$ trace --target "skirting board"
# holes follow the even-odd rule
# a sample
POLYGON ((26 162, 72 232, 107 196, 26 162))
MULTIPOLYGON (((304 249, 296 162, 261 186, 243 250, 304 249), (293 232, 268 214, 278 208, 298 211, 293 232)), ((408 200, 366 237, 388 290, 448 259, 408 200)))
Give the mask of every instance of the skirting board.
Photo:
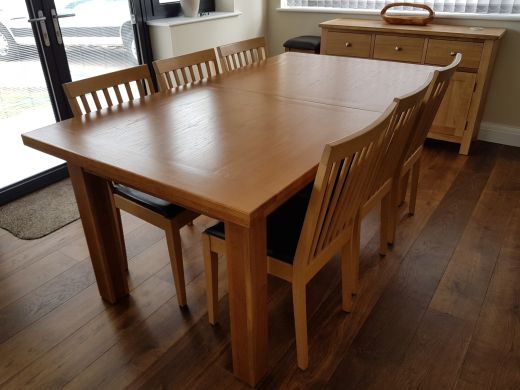
POLYGON ((480 140, 496 143, 513 146, 520 147, 520 128, 505 126, 493 123, 486 122, 482 122, 479 133, 478 138, 480 140))

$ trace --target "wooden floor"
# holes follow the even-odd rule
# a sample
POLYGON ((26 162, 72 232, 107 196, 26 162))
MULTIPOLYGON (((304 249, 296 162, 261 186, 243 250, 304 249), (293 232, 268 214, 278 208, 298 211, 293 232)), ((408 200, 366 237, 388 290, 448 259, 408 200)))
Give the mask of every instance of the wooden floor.
MULTIPOLYGON (((270 371, 260 388, 347 388, 520 389, 520 149, 478 142, 470 158, 457 155, 456 146, 432 142, 424 153, 416 216, 408 217, 404 206, 395 247, 384 259, 378 256, 377 212, 367 216, 362 234, 361 292, 350 315, 341 311, 339 261, 332 261, 308 286, 310 367, 303 373, 296 364, 290 285, 275 279, 269 279, 269 313, 270 371)), ((212 221, 204 217, 182 231, 189 310, 181 310, 177 307, 163 232, 124 214, 131 294, 126 301, 113 307, 100 301, 80 223, 76 222, 36 242, 18 240, 0 229, 0 387, 8 389, 77 388, 245 388, 231 374, 231 356, 227 308, 225 260, 220 268, 220 326, 208 326, 200 233, 212 221)))

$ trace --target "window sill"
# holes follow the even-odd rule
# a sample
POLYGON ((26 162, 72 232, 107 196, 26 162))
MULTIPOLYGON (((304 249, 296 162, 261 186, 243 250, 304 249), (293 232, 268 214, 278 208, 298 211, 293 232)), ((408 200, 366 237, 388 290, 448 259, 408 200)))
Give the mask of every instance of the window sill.
POLYGON ((183 25, 187 24, 204 22, 206 21, 220 19, 239 16, 243 13, 239 11, 233 12, 212 12, 208 15, 197 17, 188 17, 182 16, 167 18, 151 20, 147 22, 147 26, 165 27, 169 27, 183 25))
MULTIPOLYGON (((377 10, 363 10, 347 9, 324 7, 278 7, 277 11, 285 12, 316 13, 362 15, 369 15, 376 16, 381 13, 377 10)), ((493 20, 508 21, 506 20, 516 21, 520 20, 520 14, 470 14, 452 13, 436 12, 436 17, 442 19, 448 18, 449 19, 458 19, 481 20, 493 20)), ((418 12, 413 12, 409 11, 405 14, 421 14, 418 12)))

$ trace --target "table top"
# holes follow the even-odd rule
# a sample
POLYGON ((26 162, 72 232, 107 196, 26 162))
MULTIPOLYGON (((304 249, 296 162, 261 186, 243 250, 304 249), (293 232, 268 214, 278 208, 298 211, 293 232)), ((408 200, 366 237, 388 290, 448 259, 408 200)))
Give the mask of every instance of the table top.
MULTIPOLYGON (((248 90, 252 85, 239 89, 236 80, 241 79, 257 86, 259 72, 266 69, 270 75, 278 72, 272 68, 286 69, 287 63, 297 64, 302 69, 306 63, 313 69, 317 56, 282 56, 266 61, 267 67, 255 67, 248 71, 219 80, 219 85, 207 83, 175 93, 169 92, 157 94, 116 107, 58 123, 22 135, 26 145, 58 157, 108 179, 135 187, 174 203, 220 219, 248 227, 252 219, 268 213, 313 179, 325 144, 360 130, 376 119, 379 114, 374 103, 366 95, 367 110, 347 106, 331 105, 316 102, 321 95, 327 103, 327 96, 350 96, 355 93, 328 94, 325 90, 329 82, 321 84, 311 71, 301 80, 292 76, 281 86, 272 80, 272 90, 265 86, 254 92, 248 90), (294 94, 301 91, 302 99, 298 100, 294 94), (305 88, 294 83, 310 86, 308 94, 305 88), (222 87, 229 81, 228 87, 222 87)), ((428 78, 429 68, 415 65, 413 81, 406 82, 406 91, 398 81, 393 86, 387 85, 381 95, 390 96, 417 89, 428 78)), ((385 67, 396 70, 396 63, 380 63, 381 76, 371 81, 375 83, 388 77, 385 67)), ((325 64, 338 62, 335 57, 325 57, 318 62, 325 64)), ((403 68, 411 69, 409 64, 400 64, 403 68)), ((342 76, 338 76, 336 84, 341 84, 342 76)))
POLYGON ((294 52, 288 52, 246 69, 240 69, 211 79, 211 85, 263 93, 295 99, 374 111, 384 112, 395 96, 401 96, 412 92, 425 82, 429 73, 438 67, 378 60, 309 54, 294 52))

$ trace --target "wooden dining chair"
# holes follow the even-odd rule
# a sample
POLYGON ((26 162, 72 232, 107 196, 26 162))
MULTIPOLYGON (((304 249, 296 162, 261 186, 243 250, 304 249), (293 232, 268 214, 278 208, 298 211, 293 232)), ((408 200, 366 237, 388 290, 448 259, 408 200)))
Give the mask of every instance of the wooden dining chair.
MULTIPOLYGON (((425 97, 423 106, 409 146, 406 155, 405 161, 401 169, 400 181, 399 183, 401 194, 401 203, 403 202, 407 192, 408 182, 410 180, 410 190, 409 213, 411 216, 415 213, 420 167, 420 163, 423 147, 423 145, 448 88, 451 79, 462 59, 462 55, 458 52, 451 64, 443 68, 434 71, 433 77, 425 97)), ((395 212, 397 215, 398 211, 396 208, 395 212)))
POLYGON ((157 78, 160 92, 179 87, 214 76, 221 73, 218 63, 217 56, 214 49, 209 49, 177 57, 153 61, 153 65, 157 78))
MULTIPOLYGON (((388 110, 373 124, 360 132, 325 146, 310 198, 296 195, 267 217, 267 237, 268 273, 292 283, 292 287, 298 366, 304 370, 308 365, 308 350, 306 304, 306 285, 337 253, 341 253, 342 261, 342 309, 348 312, 352 309, 352 295, 353 269, 351 253, 351 242, 354 224, 357 213, 375 174, 375 165, 381 136, 388 128, 396 104, 392 103, 388 110)), ((219 223, 203 232, 205 269, 207 281, 208 309, 209 323, 216 324, 218 284, 217 276, 218 254, 225 254, 225 232, 223 223, 219 223)))
POLYGON ((227 72, 235 70, 251 64, 258 63, 266 59, 267 55, 266 42, 264 37, 260 37, 252 39, 224 45, 217 48, 219 57, 224 68, 227 72))
POLYGON ((395 98, 396 108, 394 112, 378 157, 376 175, 372 184, 367 192, 367 196, 362 203, 353 230, 353 263, 355 268, 353 288, 355 293, 359 293, 359 274, 360 236, 361 222, 368 213, 379 204, 381 208, 380 215, 380 246, 379 251, 381 255, 386 255, 389 243, 395 228, 395 215, 394 211, 399 201, 399 192, 395 190, 394 183, 399 181, 400 171, 406 151, 410 142, 410 137, 422 106, 423 99, 430 84, 430 79, 424 85, 415 92, 399 98, 395 98))
MULTIPOLYGON (((115 209, 115 213, 122 252, 126 256, 120 210, 130 213, 156 226, 165 230, 167 243, 179 306, 186 306, 186 295, 180 235, 179 229, 189 223, 198 216, 198 214, 127 186, 121 184, 113 183, 111 187, 115 209)), ((64 84, 63 86, 70 105, 75 117, 80 117, 84 114, 99 110, 105 107, 111 107, 138 97, 131 91, 137 89, 140 98, 155 92, 147 65, 142 65, 64 84)), ((122 266, 127 269, 127 259, 122 266)))

